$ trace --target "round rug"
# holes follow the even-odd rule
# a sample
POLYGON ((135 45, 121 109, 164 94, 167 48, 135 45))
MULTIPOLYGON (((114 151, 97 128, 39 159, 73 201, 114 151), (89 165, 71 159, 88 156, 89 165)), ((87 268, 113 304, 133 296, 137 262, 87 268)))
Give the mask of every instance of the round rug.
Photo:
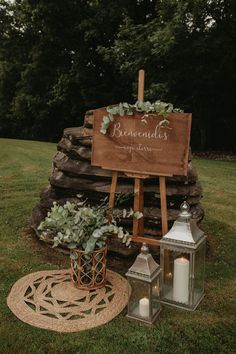
POLYGON ((41 271, 29 274, 18 280, 13 286, 7 299, 8 306, 15 315, 22 321, 36 327, 62 332, 75 332, 95 327, 106 323, 118 315, 128 303, 128 283, 123 277, 114 272, 107 270, 107 283, 102 289, 88 291, 77 289, 70 280, 70 269, 64 270, 41 271))

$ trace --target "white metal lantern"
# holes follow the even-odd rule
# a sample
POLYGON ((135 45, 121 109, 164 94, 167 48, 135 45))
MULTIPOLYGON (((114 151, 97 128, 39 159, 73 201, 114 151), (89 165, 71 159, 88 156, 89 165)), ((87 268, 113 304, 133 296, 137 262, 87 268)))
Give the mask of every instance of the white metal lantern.
POLYGON ((149 252, 149 250, 145 243, 141 248, 141 253, 137 257, 134 263, 131 267, 126 274, 130 287, 130 295, 128 305, 128 309, 127 318, 135 319, 148 324, 153 324, 156 320, 159 314, 161 309, 160 298, 160 277, 161 269, 159 265, 155 262, 152 256, 149 252))
POLYGON ((195 310, 202 299, 204 295, 205 252, 206 242, 206 237, 203 231, 198 228, 196 220, 191 218, 190 208, 187 202, 184 202, 181 206, 181 212, 168 233, 164 236, 160 242, 162 278, 161 302, 164 303, 190 310, 195 310))

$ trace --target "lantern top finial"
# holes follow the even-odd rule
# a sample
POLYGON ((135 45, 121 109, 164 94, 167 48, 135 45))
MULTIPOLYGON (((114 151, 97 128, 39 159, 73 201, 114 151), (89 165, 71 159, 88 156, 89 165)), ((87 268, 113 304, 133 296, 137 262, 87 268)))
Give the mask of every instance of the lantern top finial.
POLYGON ((190 208, 189 204, 185 201, 181 204, 180 208, 181 210, 181 212, 185 212, 185 211, 189 212, 190 208))
POLYGON ((189 204, 185 201, 181 204, 180 208, 181 212, 179 216, 184 217, 191 217, 190 208, 189 204))
POLYGON ((141 249, 141 253, 144 254, 148 254, 149 252, 149 248, 148 248, 146 243, 144 242, 142 245, 141 249))

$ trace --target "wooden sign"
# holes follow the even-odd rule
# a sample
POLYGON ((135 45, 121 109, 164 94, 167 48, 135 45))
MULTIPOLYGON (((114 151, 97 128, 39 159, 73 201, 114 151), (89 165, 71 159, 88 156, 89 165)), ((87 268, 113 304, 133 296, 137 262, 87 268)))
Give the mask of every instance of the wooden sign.
POLYGON ((168 119, 170 123, 169 127, 164 127, 159 124, 163 119, 162 116, 154 115, 149 115, 146 121, 142 121, 143 113, 136 113, 132 116, 126 116, 122 117, 118 115, 114 116, 114 120, 110 125, 105 135, 100 132, 101 125, 103 117, 107 115, 106 109, 102 108, 94 111, 93 143, 92 156, 92 165, 99 166, 105 169, 142 174, 153 175, 158 176, 187 175, 188 156, 189 148, 191 124, 191 114, 187 113, 173 113, 169 114, 168 119))

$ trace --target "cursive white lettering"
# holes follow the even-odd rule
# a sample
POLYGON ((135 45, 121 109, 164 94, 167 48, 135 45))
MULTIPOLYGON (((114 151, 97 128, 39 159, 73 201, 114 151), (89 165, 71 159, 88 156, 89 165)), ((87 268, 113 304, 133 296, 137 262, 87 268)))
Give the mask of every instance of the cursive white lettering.
POLYGON ((140 144, 136 145, 128 145, 118 146, 114 146, 118 149, 120 149, 125 150, 130 153, 133 151, 143 151, 150 152, 154 151, 157 152, 161 152, 162 150, 162 148, 155 148, 145 145, 140 144))
POLYGON ((129 130, 121 128, 121 124, 118 122, 113 125, 113 129, 110 135, 112 137, 120 138, 121 137, 130 137, 128 136, 135 138, 140 137, 138 138, 155 139, 166 140, 168 139, 168 135, 166 131, 162 131, 164 130, 157 124, 154 131, 149 130, 147 131, 141 131, 135 130, 137 131, 129 130))

